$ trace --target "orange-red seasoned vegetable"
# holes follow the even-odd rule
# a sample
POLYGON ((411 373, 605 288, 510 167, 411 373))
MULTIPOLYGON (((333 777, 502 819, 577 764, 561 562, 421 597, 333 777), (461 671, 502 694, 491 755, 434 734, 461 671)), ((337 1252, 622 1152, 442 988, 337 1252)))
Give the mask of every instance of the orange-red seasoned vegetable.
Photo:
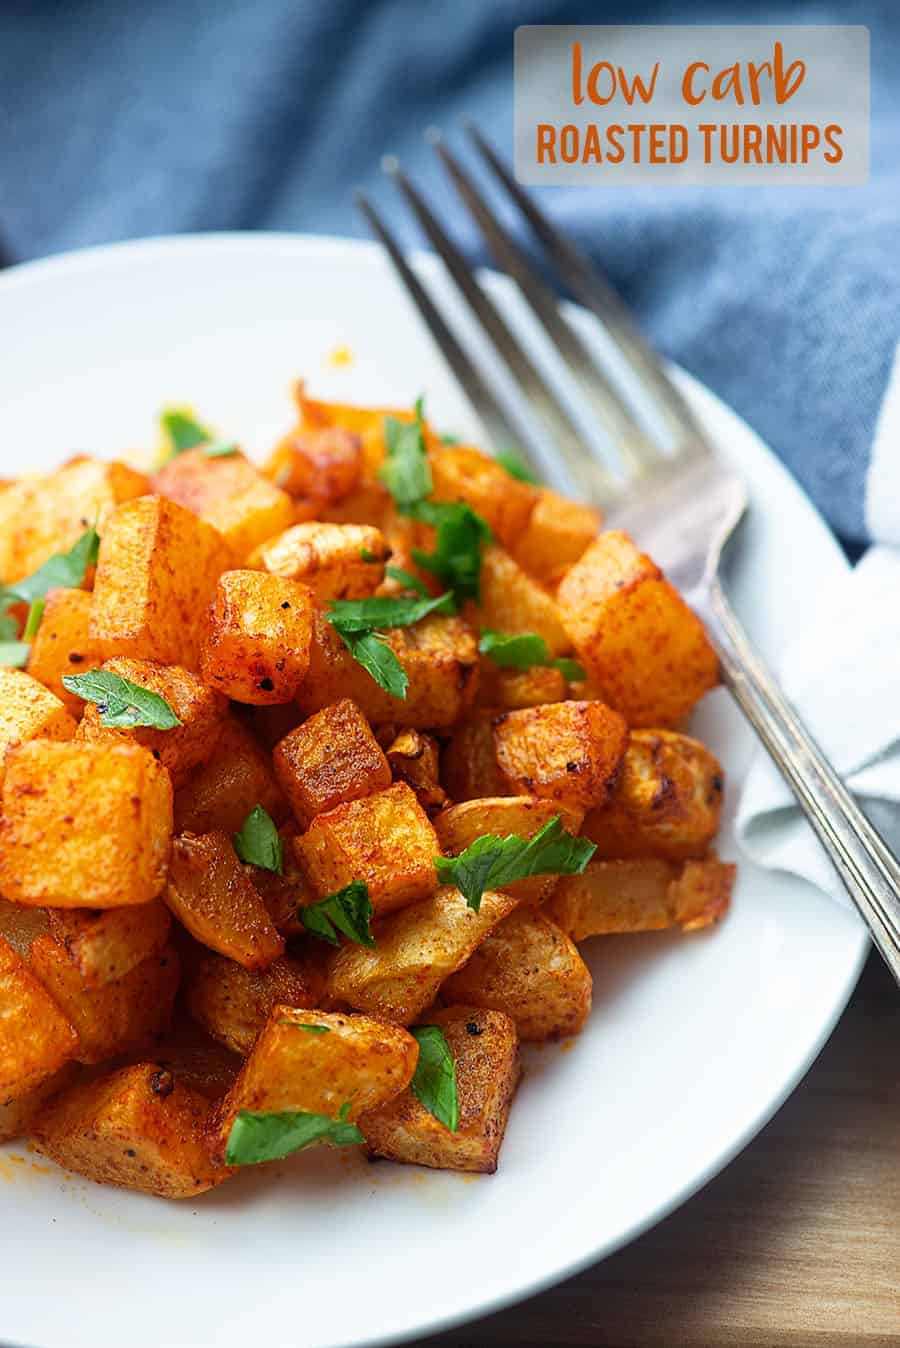
POLYGON ((602 703, 569 701, 504 713, 494 719, 494 735, 497 763, 510 790, 537 795, 576 809, 586 810, 607 800, 616 782, 627 747, 627 729, 621 716, 602 703))
POLYGON ((0 824, 0 893, 14 902, 62 907, 103 908, 149 903, 164 887, 172 830, 172 786, 167 772, 144 746, 126 744, 57 743, 49 740, 37 740, 8 751, 3 789, 3 815, 0 824))
POLYGON ((184 833, 174 838, 166 890, 164 894, 165 902, 186 929, 200 942, 250 969, 263 969, 284 952, 284 942, 274 927, 265 903, 240 862, 231 841, 224 833, 213 832, 203 835, 184 833))
POLYGON ((712 856, 704 860, 675 863, 659 859, 591 861, 582 875, 562 876, 547 906, 547 914, 578 942, 592 935, 657 930, 679 924, 686 931, 700 929, 723 917, 730 904, 736 868, 712 856))
POLYGON ((105 525, 100 547, 89 631, 96 650, 104 659, 119 655, 198 668, 203 629, 202 617, 213 596, 218 576, 232 564, 232 553, 218 531, 176 503, 145 495, 116 508, 105 525))
POLYGON ((440 850, 434 829, 409 786, 399 782, 387 789, 337 807, 316 817, 307 832, 294 842, 299 861, 319 897, 330 895, 355 881, 365 881, 375 914, 382 915, 431 895, 437 886, 434 859, 440 850))
POLYGON ((674 727, 718 680, 718 661, 701 622, 649 557, 641 553, 626 533, 613 531, 602 534, 566 574, 557 592, 564 627, 583 665, 596 681, 604 699, 636 727, 674 727))
POLYGON ((360 708, 351 699, 342 699, 313 714, 274 747, 273 762, 277 777, 299 823, 305 827, 318 815, 335 807, 385 789, 391 784, 391 772, 386 758, 360 708))
POLYGON ((722 804, 723 772, 717 758, 699 741, 674 732, 641 730, 632 732, 617 784, 608 803, 589 813, 582 832, 598 845, 598 856, 609 858, 644 858, 654 856, 676 860, 703 856, 718 830, 722 804))
POLYGON ((423 1106, 409 1088, 359 1119, 371 1153, 397 1162, 460 1171, 491 1173, 495 1172, 512 1099, 520 1074, 518 1043, 514 1022, 503 1013, 474 1006, 456 1006, 429 1013, 429 1022, 443 1031, 455 1064, 459 1117, 457 1131, 451 1131, 423 1106))
POLYGON ((290 702, 308 671, 313 617, 313 600, 310 590, 298 583, 255 570, 228 571, 219 578, 201 653, 201 674, 206 683, 235 701, 259 705, 290 702))

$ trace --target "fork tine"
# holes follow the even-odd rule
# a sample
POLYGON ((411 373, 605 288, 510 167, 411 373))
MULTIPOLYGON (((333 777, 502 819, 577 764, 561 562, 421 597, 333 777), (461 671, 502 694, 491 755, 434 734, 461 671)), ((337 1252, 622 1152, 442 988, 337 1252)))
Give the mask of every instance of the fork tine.
POLYGON ((599 318, 639 379, 648 397, 652 399, 672 435, 676 449, 681 452, 707 451, 708 445, 695 419, 658 358, 641 334, 621 298, 599 270, 570 239, 558 230, 515 180, 509 170, 474 124, 467 122, 465 128, 470 140, 523 215, 537 238, 558 269, 575 298, 599 318))
POLYGON ((425 137, 434 147, 461 197, 485 239, 499 267, 513 277, 521 292, 578 381, 592 408, 606 427, 630 476, 638 476, 659 466, 663 457, 633 415, 626 402, 611 383, 578 333, 564 320, 555 297, 537 274, 520 246, 500 222, 471 178, 445 144, 439 132, 431 129, 425 137))
POLYGON ((384 170, 393 180, 407 201, 426 235, 442 259, 460 291, 512 374, 531 409, 550 431, 568 476, 579 492, 607 508, 614 506, 621 495, 621 487, 595 455, 554 391, 526 353, 493 302, 477 282, 465 257, 451 241, 422 197, 403 172, 395 159, 388 157, 383 164, 384 170))
POLYGON ((515 444, 533 470, 540 470, 493 393, 460 345, 416 275, 407 262, 394 237, 380 216, 364 194, 359 191, 354 197, 357 206, 386 250, 401 280, 484 426, 496 450, 515 444))

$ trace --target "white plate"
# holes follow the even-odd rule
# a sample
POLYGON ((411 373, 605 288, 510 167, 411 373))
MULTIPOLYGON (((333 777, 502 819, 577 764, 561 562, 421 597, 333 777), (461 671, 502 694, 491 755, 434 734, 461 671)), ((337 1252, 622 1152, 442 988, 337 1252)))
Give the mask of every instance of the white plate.
MULTIPOLYGON (((695 1191, 756 1133, 804 1073, 825 1040, 855 983, 867 945, 859 922, 800 883, 743 864, 730 917, 709 934, 610 938, 585 947, 595 978, 595 1008, 586 1032, 572 1044, 530 1053, 496 1176, 469 1178, 380 1164, 319 1148, 264 1174, 248 1173, 196 1202, 175 1204, 99 1187, 35 1163, 19 1144, 0 1151, 0 1338, 44 1348, 156 1348, 159 1343, 242 1348, 258 1341, 315 1348, 396 1340, 487 1312, 563 1278, 631 1239, 695 1191)), ((250 234, 155 241, 101 249, 24 267, 0 277, 2 475, 56 462, 75 448, 107 453, 154 440, 154 416, 164 402, 189 401, 223 433, 262 451, 289 425, 288 381, 302 372, 321 395, 404 405, 425 389, 429 414, 443 428, 476 433, 471 414, 377 251, 364 243, 250 234), (353 364, 339 368, 327 358, 342 343, 353 349, 353 364)), ((765 651, 776 656, 804 616, 810 595, 839 576, 845 564, 826 528, 790 478, 747 426, 697 383, 682 375, 681 383, 702 420, 749 481, 754 506, 735 592, 739 608, 765 651)), ((748 733, 722 692, 700 710, 695 725, 727 765, 732 805, 751 747, 748 733)), ((737 855, 729 815, 720 847, 726 858, 737 855)), ((503 303, 512 303, 506 281, 490 282, 503 303)))

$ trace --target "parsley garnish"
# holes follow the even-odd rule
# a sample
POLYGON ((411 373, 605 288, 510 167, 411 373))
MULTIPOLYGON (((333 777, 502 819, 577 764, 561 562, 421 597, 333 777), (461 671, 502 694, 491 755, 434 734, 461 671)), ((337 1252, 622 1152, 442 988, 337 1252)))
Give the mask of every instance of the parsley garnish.
POLYGON ((203 451, 204 457, 209 458, 218 458, 234 456, 239 453, 239 448, 236 442, 224 441, 217 441, 206 445, 203 451))
POLYGON ((479 599, 480 592, 481 548, 492 541, 491 529, 485 520, 468 505, 462 502, 420 501, 414 512, 415 518, 436 528, 437 535, 434 553, 427 554, 418 549, 412 549, 412 556, 419 566, 437 576, 452 594, 454 600, 479 599))
POLYGON ((404 569, 399 567, 388 565, 385 569, 385 574, 406 588, 414 591, 424 598, 430 598, 430 593, 419 577, 404 569))
POLYGON ((520 481, 533 485, 540 485, 538 480, 532 471, 515 451, 507 449, 499 451, 495 454, 496 461, 501 465, 510 476, 520 481))
POLYGON ((534 633, 506 634, 487 628, 483 633, 479 642, 479 651, 491 658, 494 663, 503 668, 528 668, 536 665, 543 666, 549 663, 549 652, 544 638, 534 633))
POLYGON ((240 1111, 232 1124, 226 1150, 226 1163, 230 1165, 246 1165, 281 1159, 318 1142, 326 1141, 338 1146, 362 1143, 366 1140, 356 1125, 345 1121, 351 1105, 348 1100, 341 1108, 336 1119, 322 1114, 303 1111, 267 1112, 240 1111))
POLYGON ((54 554, 32 575, 0 588, 0 666, 23 667, 28 659, 29 643, 35 635, 41 620, 46 595, 52 588, 77 588, 82 585, 90 567, 96 563, 99 550, 99 536, 94 528, 85 531, 68 551, 54 554), (11 605, 27 602, 29 608, 22 640, 15 640, 18 625, 9 610, 11 605))
POLYGON ((359 555, 361 560, 367 563, 371 563, 377 560, 376 555, 369 549, 363 546, 360 550, 359 555))
MULTIPOLYGON (((45 604, 43 599, 32 601, 21 640, 0 640, 0 667, 24 668, 30 656, 31 643, 39 627, 45 604)), ((2 614, 2 636, 15 637, 16 623, 10 614, 2 614)))
POLYGON ((465 897, 469 907, 478 912, 484 891, 537 875, 582 873, 596 850, 596 845, 586 839, 574 837, 563 829, 561 816, 556 815, 529 841, 515 834, 504 837, 489 834, 479 838, 455 858, 435 857, 435 864, 440 882, 456 885, 465 897))
POLYGON ((436 609, 447 610, 450 606, 450 595, 444 594, 436 597, 428 596, 422 600, 402 597, 374 597, 356 600, 331 600, 326 618, 341 633, 367 632, 395 627, 412 626, 436 609))
POLYGON ((458 435, 451 433, 444 433, 440 435, 441 444, 447 446, 455 446, 462 443, 461 439, 458 435))
POLYGON ((13 603, 32 603, 36 600, 45 598, 50 589, 57 588, 77 588, 82 585, 89 569, 97 561, 100 540, 96 530, 92 528, 83 533, 69 551, 54 554, 36 571, 30 576, 0 588, 0 603, 4 611, 13 603))
POLYGON ((257 804, 247 815, 240 831, 233 835, 233 843, 237 854, 241 861, 252 864, 279 875, 283 874, 283 854, 282 841, 275 824, 271 817, 261 805, 257 804))
POLYGON ((450 595, 444 595, 423 599, 375 597, 360 600, 330 601, 329 611, 325 615, 355 659, 370 675, 378 685, 397 698, 404 700, 408 686, 408 678, 392 648, 387 644, 384 634, 385 628, 411 626, 435 610, 447 611, 451 604, 450 595))
POLYGON ((485 628, 479 643, 479 651, 500 667, 523 669, 534 667, 552 667, 560 670, 568 682, 586 679, 585 671, 578 662, 567 658, 552 659, 545 639, 536 633, 507 634, 485 628))
POLYGON ((301 906, 298 910, 299 920, 308 931, 333 945, 339 945, 338 931, 353 941, 370 948, 376 944, 369 925, 373 910, 366 883, 359 881, 354 881, 342 889, 313 904, 301 906))
POLYGON ((183 723, 162 696, 111 671, 99 669, 79 675, 63 675, 62 684, 70 692, 85 700, 96 704, 100 713, 100 722, 102 726, 120 728, 145 727, 166 730, 178 727, 183 723))
POLYGON ((279 1021, 279 1024, 306 1031, 307 1032, 316 1034, 325 1033, 330 1033, 330 1027, 322 1024, 300 1022, 284 1018, 279 1021))
POLYGON ((570 658, 560 657, 552 662, 553 666, 561 671, 565 679, 569 682, 576 682, 585 680, 587 676, 586 672, 580 663, 570 658))
POLYGON ((353 657, 379 686, 391 695, 401 700, 406 698, 409 679, 398 658, 382 633, 346 633, 338 632, 353 657))
POLYGON ((407 514, 432 491, 432 478, 426 452, 422 411, 424 401, 421 397, 416 401, 414 419, 411 423, 401 422, 392 417, 385 417, 384 432, 388 455, 380 471, 380 477, 391 493, 399 510, 407 514))
POLYGON ((199 445, 210 444, 214 441, 213 433, 186 412, 175 408, 163 410, 160 416, 160 424, 170 443, 172 454, 176 455, 199 445))
POLYGON ((421 1104, 442 1124, 452 1132, 456 1132, 459 1124, 459 1109, 456 1073, 456 1064, 443 1031, 438 1026, 428 1025, 411 1028, 410 1032, 419 1043, 419 1056, 410 1088, 421 1104))
POLYGON ((416 413, 413 423, 400 423, 392 418, 385 418, 385 436, 389 455, 381 470, 382 479, 388 487, 400 512, 435 527, 437 534, 435 552, 428 554, 413 549, 415 562, 441 579, 455 600, 478 599, 482 546, 492 541, 491 531, 486 521, 464 502, 432 501, 428 498, 434 486, 426 451, 420 398, 415 405, 416 413))
POLYGON ((29 642, 33 641, 41 622, 46 603, 45 599, 36 599, 30 604, 22 637, 23 642, 29 642))

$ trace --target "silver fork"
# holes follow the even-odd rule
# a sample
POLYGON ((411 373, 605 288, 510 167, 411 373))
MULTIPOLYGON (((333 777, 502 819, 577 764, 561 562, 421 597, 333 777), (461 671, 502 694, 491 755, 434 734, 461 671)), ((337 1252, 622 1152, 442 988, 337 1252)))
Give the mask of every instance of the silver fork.
MULTIPOLYGON (((428 135, 500 268, 512 277, 619 451, 620 475, 598 458, 548 379, 534 363, 427 203, 391 157, 382 165, 406 199, 423 230, 514 379, 527 407, 551 437, 556 457, 539 465, 544 478, 604 508, 613 527, 627 529, 662 567, 705 620, 720 659, 722 677, 793 792, 870 931, 876 946, 900 984, 900 863, 855 802, 748 639, 725 594, 718 574, 723 550, 747 509, 744 483, 721 462, 655 353, 642 338, 623 302, 600 273, 527 196, 476 128, 466 128, 476 151, 526 221, 539 247, 578 301, 596 315, 626 361, 666 436, 668 451, 644 428, 560 309, 557 300, 457 158, 434 131, 428 135)), ((460 344, 372 203, 360 194, 358 203, 498 450, 521 441, 490 384, 460 344)))

